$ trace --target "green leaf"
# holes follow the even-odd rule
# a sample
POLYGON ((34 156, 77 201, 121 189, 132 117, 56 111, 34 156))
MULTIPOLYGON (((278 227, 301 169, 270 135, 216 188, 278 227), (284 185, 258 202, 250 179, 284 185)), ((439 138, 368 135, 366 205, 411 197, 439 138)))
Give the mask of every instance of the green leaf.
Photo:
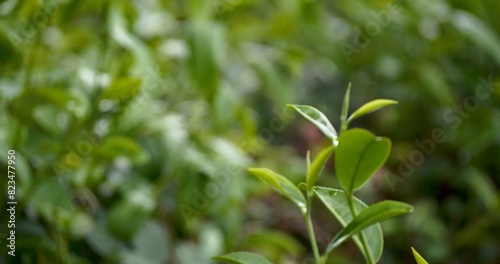
POLYGON ((34 209, 40 215, 48 222, 64 231, 69 231, 73 215, 77 212, 77 207, 72 196, 70 194, 66 187, 65 187, 55 178, 50 179, 44 179, 33 184, 34 188, 29 199, 29 203, 34 209))
POLYGON ((95 153, 99 158, 103 158, 109 160, 113 160, 118 157, 123 156, 128 157, 135 163, 139 163, 143 162, 148 159, 147 153, 143 150, 141 146, 133 139, 125 136, 118 135, 114 135, 108 137, 96 148, 95 153))
POLYGON ((327 248, 327 252, 332 250, 355 234, 372 225, 378 223, 395 216, 403 214, 409 213, 413 210, 413 206, 405 203, 394 201, 383 201, 372 205, 362 211, 342 230, 335 236, 329 244, 327 248))
POLYGON ((355 119, 384 107, 389 105, 398 104, 398 102, 394 100, 384 99, 376 99, 365 104, 356 110, 347 120, 347 122, 350 122, 355 119))
POLYGON ((481 19, 475 16, 470 13, 462 11, 455 11, 451 17, 451 25, 455 26, 464 36, 465 38, 469 38, 472 42, 485 51, 488 52, 495 61, 500 64, 500 51, 498 48, 500 44, 500 40, 497 35, 494 28, 491 27, 488 23, 484 23, 481 19))
POLYGON ((243 264, 273 264, 269 260, 262 256, 255 253, 249 252, 233 252, 235 253, 230 253, 222 256, 218 256, 213 258, 214 260, 225 261, 230 263, 243 264))
POLYGON ((103 99, 120 100, 129 100, 135 97, 139 93, 142 81, 141 79, 133 78, 120 78, 122 79, 114 80, 105 91, 103 95, 103 99))
POLYGON ((142 71, 143 74, 151 74, 147 72, 148 69, 152 69, 155 64, 153 57, 150 52, 147 45, 143 41, 127 30, 127 22, 125 17, 123 11, 122 3, 118 2, 113 2, 109 9, 109 23, 107 23, 111 38, 115 41, 121 46, 128 50, 134 57, 134 61, 138 70, 142 71))
POLYGON ((301 105, 287 104, 287 106, 295 110, 304 117, 315 125, 325 136, 335 142, 338 136, 336 130, 327 118, 322 112, 315 108, 311 106, 305 105, 301 105))
POLYGON ((417 264, 428 264, 428 263, 416 250, 412 247, 411 246, 412 251, 416 261, 417 261, 417 264))
POLYGON ((113 206, 109 210, 107 217, 107 227, 110 232, 115 236, 119 238, 127 240, 133 237, 136 233, 142 226, 146 220, 151 210, 141 205, 135 203, 129 199, 125 199, 118 202, 113 206), (124 221, 125 218, 128 221, 124 221))
POLYGON ((326 148, 319 153, 310 166, 308 166, 308 170, 306 178, 307 186, 308 186, 308 190, 312 190, 312 189, 323 169, 327 161, 333 152, 334 150, 334 146, 328 146, 330 147, 326 148))
POLYGON ((306 207, 306 201, 304 196, 300 190, 289 180, 283 176, 274 172, 271 170, 264 168, 249 168, 248 171, 255 176, 263 180, 273 187, 281 194, 294 202, 301 210, 304 214, 306 207))
POLYGON ((187 38, 186 40, 190 51, 189 61, 189 69, 192 77, 199 89, 200 93, 204 95, 208 101, 213 102, 217 92, 220 75, 220 56, 217 55, 225 51, 217 51, 225 46, 224 33, 218 24, 202 20, 196 20, 189 24, 187 38))
MULTIPOLYGON (((353 218, 349 207, 345 192, 341 190, 323 187, 314 187, 314 192, 340 223, 344 227, 351 222, 353 218)), ((377 262, 382 255, 383 249, 383 233, 380 224, 375 224, 362 231, 367 241, 368 247, 372 257, 377 262)), ((353 199, 354 205, 357 211, 362 211, 368 207, 365 203, 354 197, 353 199)), ((354 235, 353 239, 356 244, 367 260, 367 255, 361 242, 359 235, 354 235)))
POLYGON ((244 244, 244 248, 265 248, 272 252, 277 252, 290 254, 292 256, 297 256, 301 254, 304 250, 303 245, 293 236, 284 232, 273 230, 265 230, 258 233, 253 234, 248 237, 244 244))
POLYGON ((353 129, 345 131, 340 137, 338 146, 336 150, 336 155, 335 164, 337 176, 342 187, 349 193, 351 193, 358 189, 379 169, 380 169, 387 159, 390 152, 391 142, 388 138, 378 137, 366 130, 360 129, 353 129))
POLYGON ((351 87, 351 83, 349 83, 344 99, 342 109, 341 118, 340 116, 341 124, 341 133, 346 130, 348 126, 347 117, 349 107, 349 103, 351 87))
POLYGON ((134 248, 131 252, 142 258, 142 259, 147 260, 151 263, 164 263, 168 262, 168 254, 169 250, 165 250, 169 248, 169 237, 167 232, 160 222, 154 221, 147 221, 141 228, 134 237, 132 243, 133 241, 134 248))

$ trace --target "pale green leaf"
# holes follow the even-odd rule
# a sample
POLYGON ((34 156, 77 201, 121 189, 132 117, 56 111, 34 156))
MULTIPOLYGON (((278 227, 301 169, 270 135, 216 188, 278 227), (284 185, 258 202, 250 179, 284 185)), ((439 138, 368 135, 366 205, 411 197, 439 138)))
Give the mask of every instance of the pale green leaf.
POLYGON ((325 136, 333 141, 337 139, 338 135, 335 129, 328 119, 322 112, 315 108, 311 106, 305 105, 300 105, 288 104, 287 106, 295 110, 309 121, 313 123, 325 136))
POLYGON ((306 179, 307 185, 309 190, 311 190, 314 185, 319 177, 326 163, 333 152, 334 151, 334 147, 333 146, 329 146, 320 152, 314 160, 312 164, 308 166, 308 170, 306 179))
POLYGON ((305 212, 305 208, 306 202, 305 198, 301 191, 289 180, 285 177, 270 170, 265 168, 249 168, 248 171, 255 176, 261 179, 273 187, 281 194, 291 200, 300 208, 302 212, 305 212))
POLYGON ((350 122, 355 119, 384 107, 390 105, 397 104, 398 102, 394 100, 384 99, 376 99, 365 104, 356 110, 347 120, 350 122))
POLYGON ((411 248, 416 261, 417 261, 417 264, 428 264, 428 262, 416 251, 413 247, 411 248))

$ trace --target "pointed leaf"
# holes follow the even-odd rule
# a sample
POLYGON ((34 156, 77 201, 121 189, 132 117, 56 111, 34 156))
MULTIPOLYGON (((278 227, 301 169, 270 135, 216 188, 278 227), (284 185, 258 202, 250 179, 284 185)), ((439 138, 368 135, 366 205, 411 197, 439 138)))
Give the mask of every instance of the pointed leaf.
POLYGON ((350 93, 351 89, 351 83, 349 83, 347 90, 345 94, 343 103, 341 117, 340 116, 341 124, 341 133, 346 130, 348 125, 347 118, 349 106, 350 93))
POLYGON ((334 147, 332 146, 328 146, 330 147, 326 148, 320 152, 314 160, 312 164, 312 165, 309 166, 306 178, 307 185, 309 190, 313 190, 312 189, 323 169, 327 161, 333 152, 334 151, 334 147))
POLYGON ((411 248, 415 259, 417 262, 417 264, 428 264, 428 262, 416 251, 413 247, 411 248))
POLYGON ((379 169, 380 169, 387 159, 390 152, 391 142, 388 138, 378 137, 366 130, 360 129, 352 129, 344 132, 339 139, 339 144, 336 150, 336 155, 335 164, 337 176, 342 187, 349 193, 351 193, 358 189, 379 169))
POLYGON ((213 258, 215 260, 238 264, 273 264, 269 260, 262 256, 255 253, 249 252, 233 252, 235 253, 231 253, 221 256, 217 256, 213 258))
POLYGON ((288 104, 287 106, 292 108, 304 117, 311 122, 319 129, 320 129, 325 136, 333 141, 337 139, 338 135, 335 129, 328 119, 322 112, 315 108, 311 106, 305 105, 300 105, 288 104))
MULTIPOLYGON (((353 218, 349 207, 345 192, 341 190, 323 187, 314 187, 314 192, 320 199, 340 223, 344 227, 351 222, 353 218)), ((383 233, 380 224, 375 224, 362 231, 367 241, 368 247, 372 257, 376 262, 381 258, 383 250, 383 233)), ((358 199, 354 197, 354 206, 358 212, 367 208, 368 206, 358 199)), ((367 255, 361 242, 358 235, 354 235, 353 239, 356 244, 367 260, 367 255)))
POLYGON ((381 222, 390 218, 399 215, 409 213, 413 210, 413 206, 405 203, 394 201, 383 201, 372 205, 362 211, 342 230, 335 236, 329 244, 327 248, 327 253, 342 243, 365 228, 377 223, 381 222))
POLYGON ((281 194, 291 200, 300 208, 302 212, 305 212, 306 201, 304 196, 300 190, 289 180, 285 177, 270 170, 265 168, 249 168, 248 171, 255 176, 263 180, 273 187, 281 194))
POLYGON ((365 104, 359 108, 348 118, 348 122, 349 122, 357 118, 377 110, 381 108, 389 105, 398 104, 398 102, 394 100, 384 99, 376 99, 365 104))

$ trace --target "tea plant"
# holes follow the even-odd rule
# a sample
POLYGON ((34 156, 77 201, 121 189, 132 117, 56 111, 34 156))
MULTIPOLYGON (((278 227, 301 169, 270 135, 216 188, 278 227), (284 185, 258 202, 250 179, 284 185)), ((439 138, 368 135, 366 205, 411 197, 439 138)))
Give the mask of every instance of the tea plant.
MULTIPOLYGON (((374 100, 363 105, 348 117, 350 90, 350 85, 345 95, 340 119, 341 125, 339 134, 324 114, 312 106, 302 105, 288 105, 313 124, 331 141, 331 145, 324 149, 311 161, 309 151, 307 155, 307 172, 305 176, 305 182, 301 182, 297 186, 285 177, 271 170, 264 168, 249 168, 249 172, 267 183, 282 195, 292 201, 299 209, 306 223, 314 258, 316 263, 325 263, 332 251, 345 241, 352 238, 365 258, 367 263, 372 264, 380 260, 383 249, 383 234, 379 223, 389 218, 411 212, 413 207, 405 203, 387 200, 379 202, 369 206, 354 196, 355 191, 359 190, 385 163, 391 150, 391 140, 384 137, 378 137, 364 129, 348 129, 350 123, 354 120, 369 113, 389 105, 398 104, 395 100, 380 99, 374 100), (312 202, 314 197, 318 197, 344 228, 332 238, 322 255, 318 248, 311 217, 312 202), (335 151, 335 171, 342 189, 336 189, 315 185, 328 159, 335 151)), ((213 259, 235 263, 251 264, 272 263, 263 257, 254 253, 244 252, 235 252, 213 259)))

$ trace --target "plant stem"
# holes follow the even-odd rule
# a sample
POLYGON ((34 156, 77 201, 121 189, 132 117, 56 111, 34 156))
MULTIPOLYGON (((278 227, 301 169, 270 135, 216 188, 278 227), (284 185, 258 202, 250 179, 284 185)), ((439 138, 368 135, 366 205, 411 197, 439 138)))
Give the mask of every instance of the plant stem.
POLYGON ((307 203, 306 212, 304 216, 306 223, 309 237, 315 260, 317 264, 321 263, 319 251, 317 246, 315 234, 311 218, 312 201, 313 195, 311 191, 307 191, 307 203))
MULTIPOLYGON (((364 249, 368 264, 375 264, 375 261, 374 261, 371 253, 368 247, 368 244, 365 236, 363 232, 362 230, 359 234, 360 235, 360 239, 364 249)), ((350 194, 346 194, 350 210, 353 217, 353 220, 357 215, 357 211, 354 205, 353 199, 353 195, 351 192, 350 194)))

